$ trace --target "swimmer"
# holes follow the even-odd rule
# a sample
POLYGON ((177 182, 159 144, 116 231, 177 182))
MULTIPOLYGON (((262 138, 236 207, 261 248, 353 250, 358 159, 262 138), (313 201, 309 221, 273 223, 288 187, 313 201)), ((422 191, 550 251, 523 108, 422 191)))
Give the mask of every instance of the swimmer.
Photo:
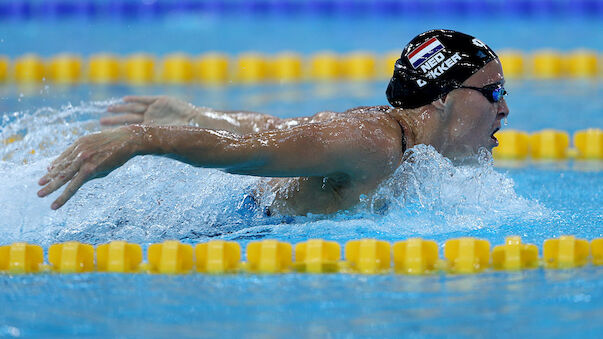
POLYGON ((39 183, 43 187, 37 195, 44 198, 67 183, 66 190, 50 205, 53 210, 64 205, 85 182, 105 176, 135 156, 148 154, 166 156, 197 167, 216 168, 229 173, 267 177, 253 194, 260 195, 267 189, 277 194, 269 210, 285 215, 326 214, 351 208, 359 202, 361 196, 372 192, 402 164, 404 151, 418 144, 431 145, 444 156, 456 161, 477 153, 482 147, 490 151, 499 144, 494 134, 501 128, 501 120, 510 114, 505 99, 504 79, 500 60, 488 46, 472 36, 449 30, 431 30, 418 35, 407 44, 397 62, 386 92, 390 106, 358 107, 341 113, 322 112, 310 117, 283 119, 259 113, 222 111, 199 107, 168 97, 138 96, 125 97, 122 104, 111 105, 107 110, 117 115, 101 119, 101 124, 122 126, 81 137, 53 161, 39 183))

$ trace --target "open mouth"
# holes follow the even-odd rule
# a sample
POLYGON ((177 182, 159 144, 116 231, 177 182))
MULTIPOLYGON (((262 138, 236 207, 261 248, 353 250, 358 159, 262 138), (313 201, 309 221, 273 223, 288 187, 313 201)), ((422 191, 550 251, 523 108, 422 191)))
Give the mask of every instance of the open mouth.
POLYGON ((496 143, 498 146, 498 139, 493 135, 496 133, 500 130, 500 128, 496 128, 491 134, 491 139, 493 139, 496 143))

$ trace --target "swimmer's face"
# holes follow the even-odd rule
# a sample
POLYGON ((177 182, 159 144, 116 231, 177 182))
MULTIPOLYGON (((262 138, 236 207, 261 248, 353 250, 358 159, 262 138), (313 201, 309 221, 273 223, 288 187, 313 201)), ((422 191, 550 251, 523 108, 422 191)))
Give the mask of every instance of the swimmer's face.
MULTIPOLYGON (((501 127, 501 120, 510 113, 504 97, 499 101, 492 104, 481 92, 471 89, 459 88, 448 93, 444 100, 444 122, 442 128, 443 142, 441 152, 451 159, 476 153, 482 147, 490 151, 499 144, 494 135, 501 127)), ((487 64, 464 82, 462 86, 482 87, 493 84, 504 84, 504 78, 500 60, 496 59, 487 64)))

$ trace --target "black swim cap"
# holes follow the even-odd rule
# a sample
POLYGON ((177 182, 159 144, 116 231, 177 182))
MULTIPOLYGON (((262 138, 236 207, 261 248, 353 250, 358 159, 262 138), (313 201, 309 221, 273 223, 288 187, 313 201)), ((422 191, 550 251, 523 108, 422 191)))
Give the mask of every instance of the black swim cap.
POLYGON ((451 91, 461 86, 463 82, 497 56, 489 47, 479 40, 469 35, 451 30, 430 30, 415 37, 406 45, 395 65, 393 76, 390 81, 386 92, 387 98, 392 106, 403 108, 416 108, 430 103, 440 98, 451 91))

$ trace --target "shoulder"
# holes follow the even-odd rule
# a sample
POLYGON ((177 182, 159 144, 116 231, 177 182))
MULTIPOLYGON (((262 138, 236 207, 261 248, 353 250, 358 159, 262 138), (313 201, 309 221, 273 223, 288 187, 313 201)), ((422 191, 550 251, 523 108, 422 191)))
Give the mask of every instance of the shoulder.
POLYGON ((354 123, 363 129, 366 127, 365 132, 373 134, 381 135, 392 138, 392 141, 401 140, 402 136, 402 130, 398 122, 388 113, 392 108, 388 106, 363 106, 351 109, 341 114, 341 117, 354 123))
POLYGON ((354 114, 353 120, 359 131, 366 139, 370 140, 367 146, 373 145, 374 151, 384 157, 389 157, 399 158, 402 154, 402 129, 397 121, 390 115, 383 111, 372 110, 365 113, 354 114))
MULTIPOLYGON (((339 130, 339 138, 342 146, 347 147, 345 153, 351 158, 347 159, 359 172, 363 178, 386 175, 398 167, 403 154, 402 143, 402 130, 397 121, 384 110, 369 109, 362 112, 348 113, 340 113, 336 121, 332 121, 334 127, 339 130)), ((334 140, 334 144, 340 143, 334 140)))
POLYGON ((322 126, 329 126, 329 129, 336 131, 338 136, 346 135, 348 140, 356 140, 363 145, 363 148, 378 153, 382 153, 387 150, 396 153, 401 152, 402 129, 397 121, 388 113, 392 108, 389 106, 362 106, 347 110, 341 113, 329 112, 321 112, 314 116, 316 118, 309 122, 316 123, 322 126))
POLYGON ((361 106, 340 113, 332 112, 321 112, 317 114, 305 125, 307 129, 306 133, 314 136, 323 141, 325 146, 337 148, 345 153, 353 152, 355 156, 363 155, 375 161, 384 161, 391 158, 402 158, 402 130, 397 121, 388 113, 392 108, 388 106, 361 106))

